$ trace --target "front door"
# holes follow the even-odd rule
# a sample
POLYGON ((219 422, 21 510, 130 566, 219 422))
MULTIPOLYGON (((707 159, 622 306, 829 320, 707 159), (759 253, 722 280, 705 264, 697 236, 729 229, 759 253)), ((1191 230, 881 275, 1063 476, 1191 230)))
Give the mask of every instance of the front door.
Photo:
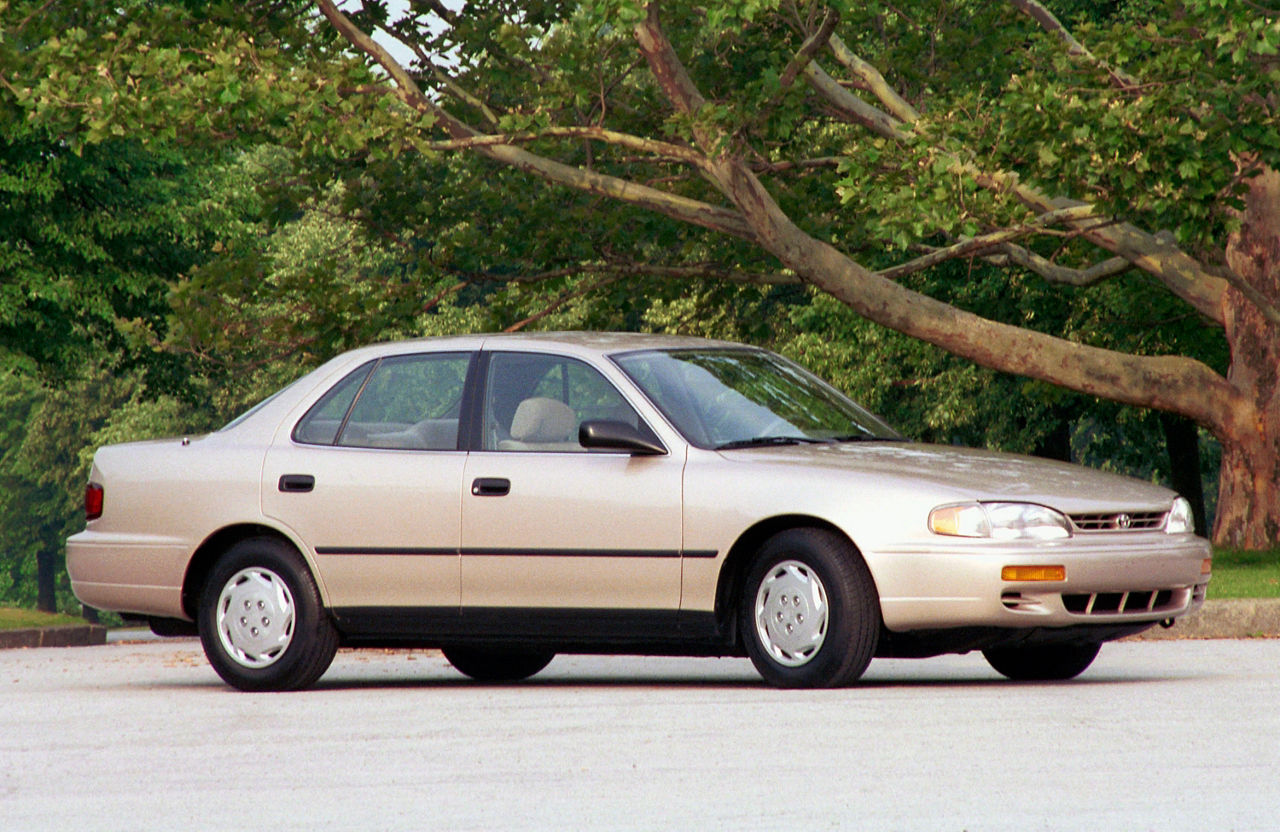
POLYGON ((649 430, 626 400, 599 371, 576 359, 546 354, 499 352, 491 354, 485 381, 481 448, 466 460, 462 501, 462 618, 485 630, 487 621, 497 630, 549 634, 560 623, 572 629, 576 613, 599 627, 613 621, 625 631, 633 618, 653 620, 679 609, 681 570, 681 484, 684 455, 633 456, 618 452, 589 452, 577 443, 577 427, 584 419, 615 419, 649 430))

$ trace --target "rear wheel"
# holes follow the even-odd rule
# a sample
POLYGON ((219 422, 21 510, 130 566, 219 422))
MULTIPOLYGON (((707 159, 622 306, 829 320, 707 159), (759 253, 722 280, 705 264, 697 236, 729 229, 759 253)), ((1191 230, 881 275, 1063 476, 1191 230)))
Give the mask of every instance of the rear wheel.
POLYGON ((1065 644, 1007 648, 995 648, 982 651, 984 656, 995 670, 1010 679, 1018 681, 1051 681, 1075 678, 1092 664, 1102 645, 1095 643, 1085 644, 1065 644))
POLYGON ((880 615, 878 596, 870 574, 856 549, 839 534, 821 529, 803 528, 784 531, 766 541, 748 572, 740 605, 740 623, 747 652, 758 671, 768 683, 781 687, 834 687, 852 684, 862 675, 872 658, 879 637, 880 615))
POLYGON ((468 647, 450 647, 441 649, 445 657, 457 670, 476 681, 487 682, 500 682, 517 681, 530 677, 545 668, 555 656, 554 652, 533 649, 478 648, 468 647))
POLYGON ((247 691, 294 690, 310 686, 327 670, 337 650, 338 635, 324 609, 314 579, 302 558, 291 546, 272 538, 250 538, 233 545, 216 564, 204 588, 198 618, 199 630, 204 651, 215 671, 231 686, 247 691))

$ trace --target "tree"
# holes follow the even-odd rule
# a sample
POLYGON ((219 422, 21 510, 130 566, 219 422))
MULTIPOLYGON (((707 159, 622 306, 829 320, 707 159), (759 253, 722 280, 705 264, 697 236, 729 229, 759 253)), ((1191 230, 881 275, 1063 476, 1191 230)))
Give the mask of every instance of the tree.
MULTIPOLYGON (((317 2, 328 26, 300 0, 253 0, 244 4, 175 0, 169 3, 123 2, 104 14, 27 2, 0 50, 0 80, 27 117, 62 137, 73 152, 123 133, 180 147, 255 138, 295 149, 298 178, 343 181, 342 207, 384 237, 395 213, 412 215, 396 241, 409 284, 424 288, 423 307, 447 291, 460 298, 503 280, 520 287, 548 277, 565 287, 548 308, 594 293, 616 298, 660 280, 713 279, 820 289, 866 318, 981 364, 1120 402, 1180 414, 1214 432, 1224 446, 1217 540, 1259 546, 1277 537, 1275 320, 1267 204, 1279 146, 1274 121, 1277 23, 1253 4, 1119 0, 1091 23, 1067 14, 1096 4, 1055 3, 1079 38, 1038 3, 926 0, 894 5, 736 1, 706 9, 692 4, 470 2, 463 8, 421 0, 399 20, 378 0, 347 18, 328 0, 317 2), (364 33, 380 29, 404 43, 412 57, 403 67, 364 33), (370 59, 365 67, 343 52, 350 46, 370 59)), ((631 302, 625 315, 643 317, 645 304, 631 302)))
MULTIPOLYGON (((1215 541, 1252 548, 1280 538, 1280 280, 1280 140, 1275 121, 1280 23, 1260 6, 1191 0, 1150 19, 1082 27, 1089 49, 1040 3, 920 2, 909 6, 743 2, 701 7, 604 1, 579 5, 470 3, 461 11, 424 1, 398 22, 376 1, 349 17, 330 0, 317 0, 331 26, 386 73, 378 88, 417 114, 404 124, 404 144, 425 152, 474 154, 542 181, 653 212, 775 257, 777 280, 811 283, 869 319, 978 363, 1107 399, 1182 415, 1213 432, 1223 450, 1215 541), (1148 344, 1126 352, 1092 343, 1088 332, 1048 332, 1025 320, 985 317, 912 288, 910 276, 945 261, 978 257, 1061 288, 1065 307, 1084 295, 1110 292, 1185 324, 1170 353, 1148 344), (379 28, 413 50, 411 66, 401 65, 369 32, 379 28)), ((743 249, 703 240, 702 248, 726 277, 742 276, 743 249)))

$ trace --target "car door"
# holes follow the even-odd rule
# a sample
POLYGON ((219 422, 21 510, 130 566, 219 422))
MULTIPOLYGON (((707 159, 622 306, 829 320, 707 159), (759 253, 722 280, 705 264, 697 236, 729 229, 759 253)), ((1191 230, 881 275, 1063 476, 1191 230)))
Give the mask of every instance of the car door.
POLYGON ((541 633, 572 622, 581 613, 596 627, 628 627, 679 609, 681 570, 681 487, 684 453, 641 456, 620 452, 589 452, 577 443, 578 426, 586 419, 623 420, 652 436, 652 432, 618 390, 596 369, 577 359, 540 353, 495 352, 488 355, 484 378, 480 448, 466 460, 462 501, 462 619, 483 628, 486 621, 503 632, 535 631, 541 633))
POLYGON ((265 460, 262 489, 264 513, 293 529, 311 549, 331 606, 357 630, 364 626, 411 625, 405 615, 456 617, 460 600, 459 577, 460 491, 466 453, 459 450, 458 428, 462 397, 472 356, 468 353, 426 353, 382 358, 353 371, 312 406, 287 439, 274 443, 265 460))

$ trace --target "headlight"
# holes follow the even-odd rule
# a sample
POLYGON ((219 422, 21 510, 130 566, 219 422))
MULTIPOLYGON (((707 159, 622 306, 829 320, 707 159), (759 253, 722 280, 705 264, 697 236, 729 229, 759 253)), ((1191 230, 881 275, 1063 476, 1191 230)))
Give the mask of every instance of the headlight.
POLYGON ((1195 533, 1194 517, 1190 503, 1185 498, 1177 497, 1174 501, 1166 521, 1165 530, 1168 534, 1195 533))
POLYGON ((929 515, 929 529, 936 534, 967 537, 981 537, 1005 540, 1020 539, 1059 539, 1071 536, 1069 520, 1062 513, 1044 506, 1025 503, 1003 503, 994 502, 954 504, 935 508, 929 515))

